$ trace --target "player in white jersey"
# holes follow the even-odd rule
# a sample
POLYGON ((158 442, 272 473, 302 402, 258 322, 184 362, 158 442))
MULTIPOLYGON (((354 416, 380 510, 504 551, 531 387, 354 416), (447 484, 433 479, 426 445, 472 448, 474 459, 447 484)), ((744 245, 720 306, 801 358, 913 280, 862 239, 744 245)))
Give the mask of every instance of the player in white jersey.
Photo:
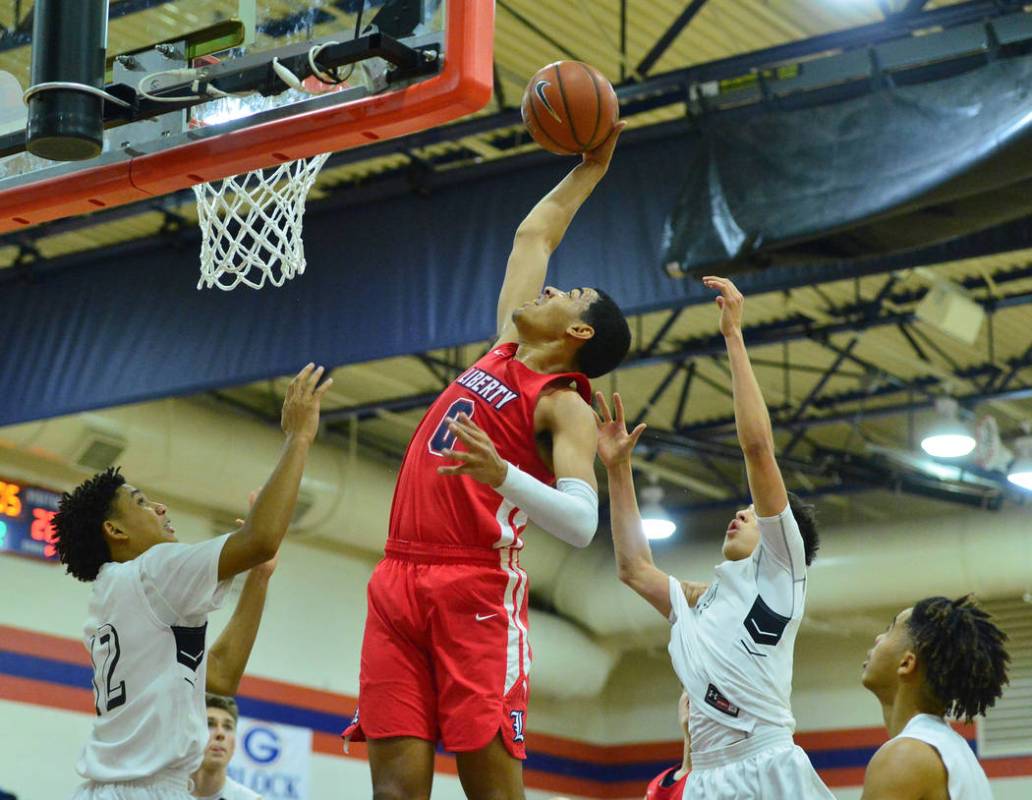
POLYGON ((738 438, 744 455, 753 506, 738 511, 728 527, 722 550, 725 561, 717 566, 712 584, 683 583, 655 567, 636 504, 631 463, 632 450, 645 425, 627 434, 620 395, 614 395, 615 420, 600 393, 599 454, 608 471, 613 538, 620 578, 672 622, 669 650, 674 668, 690 700, 689 722, 693 767, 683 794, 684 800, 747 800, 751 798, 832 799, 803 752, 791 739, 795 724, 790 705, 794 642, 805 606, 806 570, 818 546, 812 508, 787 492, 777 463, 769 415, 747 354, 741 328, 744 299, 730 280, 707 276, 704 285, 719 292, 720 326, 729 355, 738 438))
POLYGON ((199 544, 178 544, 165 505, 151 500, 113 469, 94 476, 63 498, 54 520, 56 548, 70 575, 93 584, 84 639, 92 660, 96 713, 92 734, 76 766, 86 780, 74 800, 187 800, 190 774, 200 766, 207 737, 204 698, 206 685, 218 691, 235 692, 239 676, 217 664, 220 680, 208 681, 205 636, 208 613, 219 606, 229 578, 274 559, 292 516, 307 454, 318 429, 320 399, 332 381, 318 385, 324 369, 309 365, 290 383, 283 406, 282 426, 286 436, 280 459, 239 530, 199 544))
POLYGON ((202 765, 193 776, 193 796, 202 800, 262 800, 260 795, 227 777, 227 768, 235 752, 236 736, 239 714, 236 702, 230 697, 208 694, 206 698, 209 738, 202 765))
POLYGON ((878 698, 891 739, 879 749, 866 769, 863 800, 993 800, 988 780, 967 741, 947 724, 947 716, 970 721, 993 705, 1007 682, 1009 656, 1004 647, 1007 637, 968 596, 952 601, 944 597, 929 597, 898 613, 884 633, 878 636, 863 665, 862 684, 878 698))

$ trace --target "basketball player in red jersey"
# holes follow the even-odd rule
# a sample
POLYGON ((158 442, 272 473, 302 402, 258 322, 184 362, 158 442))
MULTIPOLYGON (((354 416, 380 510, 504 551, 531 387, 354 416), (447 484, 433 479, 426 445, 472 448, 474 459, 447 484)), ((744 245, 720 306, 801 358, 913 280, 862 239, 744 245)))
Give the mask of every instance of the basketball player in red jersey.
POLYGON ((691 743, 689 729, 689 702, 687 694, 682 692, 678 705, 678 720, 684 736, 683 757, 681 764, 671 767, 657 775, 648 785, 644 800, 681 800, 687 778, 691 770, 691 743))
POLYGON ((456 754, 458 773, 468 799, 523 799, 522 773, 530 662, 527 628, 528 584, 517 557, 528 518, 558 537, 581 548, 590 542, 597 526, 598 506, 594 469, 596 432, 588 379, 615 369, 630 347, 630 330, 614 301, 595 288, 557 289, 543 286, 549 259, 575 214, 607 171, 621 125, 600 148, 584 155, 581 163, 536 205, 517 230, 497 306, 498 338, 488 353, 459 376, 432 405, 418 427, 403 460, 394 496, 385 556, 370 579, 360 678, 359 717, 345 733, 346 739, 367 740, 375 800, 419 800, 430 796, 436 742, 456 754))

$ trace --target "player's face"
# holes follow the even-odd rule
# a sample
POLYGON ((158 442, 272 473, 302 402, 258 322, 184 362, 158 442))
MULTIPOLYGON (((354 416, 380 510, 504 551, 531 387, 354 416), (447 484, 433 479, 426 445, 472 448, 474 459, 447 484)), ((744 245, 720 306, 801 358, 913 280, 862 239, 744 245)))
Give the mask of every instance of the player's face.
POLYGON ((114 506, 116 513, 114 522, 133 542, 142 551, 155 544, 163 542, 176 541, 174 529, 168 516, 166 506, 149 498, 139 488, 126 484, 118 488, 114 506))
POLYGON ((205 768, 226 766, 230 762, 235 750, 235 742, 236 724, 231 714, 223 709, 219 708, 207 708, 209 739, 205 752, 203 765, 205 768))
POLYGON ((742 560, 750 557, 760 541, 760 532, 754 508, 751 504, 748 508, 739 510, 729 524, 725 536, 722 551, 724 559, 733 561, 742 560))
POLYGON ((910 641, 906 624, 913 609, 908 608, 896 615, 884 632, 878 635, 863 664, 862 683, 864 687, 879 695, 883 692, 890 692, 899 682, 901 671, 912 668, 913 653, 910 649, 910 641))
POLYGON ((551 286, 546 286, 537 298, 518 307, 513 313, 513 320, 521 332, 547 338, 560 338, 580 322, 589 307, 598 297, 597 291, 591 288, 576 288, 566 292, 551 286))

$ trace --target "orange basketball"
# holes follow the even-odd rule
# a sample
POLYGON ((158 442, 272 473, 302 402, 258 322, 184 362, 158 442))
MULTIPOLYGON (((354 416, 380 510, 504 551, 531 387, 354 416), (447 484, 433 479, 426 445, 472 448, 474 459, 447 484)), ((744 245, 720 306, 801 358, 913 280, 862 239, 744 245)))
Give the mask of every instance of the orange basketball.
POLYGON ((619 105, 615 91, 609 81, 595 68, 578 61, 559 61, 542 68, 531 79, 524 93, 521 108, 523 122, 537 143, 546 150, 561 155, 572 155, 592 150, 604 142, 619 119, 619 105))

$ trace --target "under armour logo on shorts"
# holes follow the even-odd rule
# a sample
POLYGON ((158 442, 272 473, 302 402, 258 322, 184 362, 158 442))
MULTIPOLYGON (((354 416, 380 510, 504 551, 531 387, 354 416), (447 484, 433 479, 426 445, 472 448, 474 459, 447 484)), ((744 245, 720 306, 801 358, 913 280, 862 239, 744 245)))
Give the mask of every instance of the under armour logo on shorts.
POLYGON ((509 713, 513 721, 512 725, 513 729, 513 742, 524 742, 524 711, 520 710, 515 710, 509 713))

